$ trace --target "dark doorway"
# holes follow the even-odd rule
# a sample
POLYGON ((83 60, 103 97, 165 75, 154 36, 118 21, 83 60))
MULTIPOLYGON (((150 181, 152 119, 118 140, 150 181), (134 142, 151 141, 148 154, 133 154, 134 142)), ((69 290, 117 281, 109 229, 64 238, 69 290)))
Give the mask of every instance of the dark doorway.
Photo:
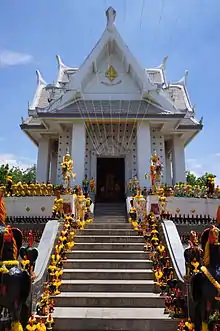
POLYGON ((119 201, 124 199, 125 183, 125 165, 124 158, 97 158, 97 184, 96 201, 119 201))

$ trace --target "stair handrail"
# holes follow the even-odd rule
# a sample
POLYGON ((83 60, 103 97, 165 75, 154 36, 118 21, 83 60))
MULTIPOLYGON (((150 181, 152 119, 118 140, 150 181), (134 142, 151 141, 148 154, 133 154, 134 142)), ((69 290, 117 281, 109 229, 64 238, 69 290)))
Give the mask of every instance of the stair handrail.
POLYGON ((46 282, 47 274, 47 268, 48 268, 52 252, 56 242, 57 236, 60 226, 60 222, 57 220, 51 220, 49 221, 48 221, 44 229, 38 248, 39 255, 38 256, 35 267, 35 273, 36 277, 32 285, 32 311, 35 311, 36 305, 39 300, 41 295, 43 291, 44 283, 46 282))
POLYGON ((161 223, 168 249, 175 271, 179 281, 184 284, 184 277, 186 273, 185 263, 184 254, 184 249, 178 232, 175 224, 173 221, 165 220, 161 222, 161 223), (176 239, 176 243, 175 243, 171 243, 171 239, 169 233, 172 233, 172 237, 176 239), (168 231, 169 224, 171 226, 172 224, 172 231, 168 231), (174 245, 175 244, 175 247, 173 247, 174 245))

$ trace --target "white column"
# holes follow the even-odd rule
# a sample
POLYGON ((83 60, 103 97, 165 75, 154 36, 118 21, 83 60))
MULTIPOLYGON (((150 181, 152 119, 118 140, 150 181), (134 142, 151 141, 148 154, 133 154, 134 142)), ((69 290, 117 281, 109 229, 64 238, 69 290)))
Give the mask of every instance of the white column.
POLYGON ((172 186, 172 182, 171 169, 171 156, 167 145, 165 145, 165 184, 169 185, 167 186, 172 186))
POLYGON ((173 184, 175 184, 181 182, 185 183, 186 179, 185 171, 185 152, 184 143, 180 138, 179 136, 173 136, 172 147, 172 160, 173 180, 173 184))
POLYGON ((148 188, 151 184, 149 179, 145 179, 145 174, 150 172, 150 167, 151 147, 151 140, 150 127, 149 122, 147 122, 143 120, 142 123, 138 123, 137 126, 137 173, 139 181, 141 187, 147 186, 148 188))
POLYGON ((73 172, 76 173, 76 179, 74 183, 76 185, 82 185, 82 182, 84 178, 85 154, 85 124, 83 120, 81 120, 74 123, 72 129, 72 143, 71 154, 74 164, 73 172))
POLYGON ((36 177, 36 181, 40 183, 44 182, 45 183, 48 181, 49 177, 50 155, 50 140, 47 138, 41 138, 43 139, 39 142, 38 151, 37 168, 36 177))
POLYGON ((57 184, 57 152, 54 150, 52 150, 51 155, 51 182, 53 185, 57 184))

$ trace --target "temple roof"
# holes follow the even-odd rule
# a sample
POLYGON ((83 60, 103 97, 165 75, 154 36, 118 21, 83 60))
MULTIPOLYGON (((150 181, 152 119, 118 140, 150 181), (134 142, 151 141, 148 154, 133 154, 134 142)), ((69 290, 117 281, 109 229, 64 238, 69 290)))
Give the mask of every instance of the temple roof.
MULTIPOLYGON (((111 117, 116 119, 119 115, 130 119, 147 118, 153 123, 153 119, 161 123, 173 120, 174 126, 174 133, 188 131, 186 138, 186 144, 192 134, 194 135, 193 131, 198 132, 202 129, 202 123, 195 119, 195 110, 190 101, 187 86, 188 71, 179 81, 168 83, 166 75, 166 64, 168 59, 167 55, 159 66, 151 68, 143 68, 138 62, 122 39, 115 25, 116 11, 110 7, 106 12, 107 22, 106 27, 101 37, 87 57, 78 69, 64 64, 61 57, 57 55, 58 70, 55 82, 51 84, 47 84, 37 69, 37 86, 33 100, 28 109, 28 118, 22 121, 21 127, 26 133, 32 131, 36 141, 41 130, 54 134, 59 127, 58 121, 55 125, 54 119, 67 119, 100 117, 107 119, 111 117)), ((160 130, 168 130, 169 125, 160 130)))
POLYGON ((81 90, 89 70, 97 71, 97 62, 106 46, 109 51, 112 47, 113 51, 120 51, 120 56, 124 56, 124 62, 127 67, 127 72, 132 73, 132 77, 137 83, 137 87, 140 91, 140 99, 145 97, 155 104, 167 111, 172 112, 192 111, 192 116, 194 116, 193 108, 190 102, 186 84, 186 77, 178 82, 170 84, 167 83, 165 68, 166 62, 168 57, 166 56, 160 66, 153 68, 146 69, 142 68, 122 39, 115 25, 116 11, 111 7, 106 11, 107 21, 107 25, 100 39, 79 68, 75 68, 65 65, 59 56, 57 56, 58 68, 57 78, 55 84, 47 84, 43 79, 39 71, 37 71, 37 88, 32 102, 28 108, 31 112, 35 109, 44 109, 49 111, 62 108, 75 100, 75 94, 80 93, 82 97, 87 98, 84 92, 81 90))

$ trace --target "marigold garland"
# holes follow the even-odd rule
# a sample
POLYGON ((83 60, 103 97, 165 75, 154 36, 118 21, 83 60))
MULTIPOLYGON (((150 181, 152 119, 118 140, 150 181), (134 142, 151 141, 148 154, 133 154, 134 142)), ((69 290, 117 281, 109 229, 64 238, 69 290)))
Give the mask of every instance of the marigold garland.
MULTIPOLYGON (((134 230, 138 232, 139 235, 144 237, 145 242, 144 246, 144 250, 149 254, 149 257, 152 261, 152 269, 154 273, 155 282, 155 286, 160 289, 160 295, 165 297, 165 304, 164 313, 168 314, 172 317, 185 317, 184 312, 184 307, 180 307, 175 304, 175 300, 179 298, 184 296, 178 287, 178 283, 174 273, 174 269, 171 265, 171 262, 167 252, 168 252, 167 248, 162 239, 163 237, 161 233, 159 217, 157 219, 152 211, 142 222, 137 222, 137 213, 132 203, 129 213, 129 221, 132 225, 134 230)), ((160 209, 161 213, 166 211, 166 198, 162 194, 159 199, 160 209)))
POLYGON ((29 319, 28 324, 26 327, 27 330, 31 331, 36 329, 41 331, 48 330, 52 330, 55 323, 54 322, 52 315, 54 308, 54 297, 60 293, 60 288, 62 284, 63 266, 63 262, 66 258, 66 253, 71 251, 75 244, 74 239, 77 230, 83 230, 86 223, 90 223, 93 221, 90 217, 85 221, 79 220, 74 220, 72 216, 68 215, 64 217, 63 227, 61 231, 56 244, 54 248, 54 252, 52 253, 50 263, 48 267, 48 280, 45 284, 43 292, 39 301, 36 307, 36 315, 32 315, 29 319))

